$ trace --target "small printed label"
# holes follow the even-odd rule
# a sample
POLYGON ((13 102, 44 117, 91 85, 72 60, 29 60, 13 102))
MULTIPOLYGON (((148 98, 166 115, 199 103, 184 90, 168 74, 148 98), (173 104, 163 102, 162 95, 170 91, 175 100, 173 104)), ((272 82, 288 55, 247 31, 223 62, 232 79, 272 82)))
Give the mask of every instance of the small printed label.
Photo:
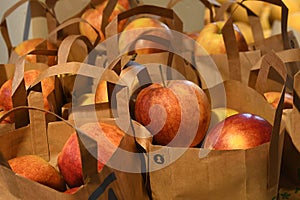
POLYGON ((158 164, 163 164, 165 162, 164 157, 160 154, 155 154, 154 157, 154 161, 158 164))

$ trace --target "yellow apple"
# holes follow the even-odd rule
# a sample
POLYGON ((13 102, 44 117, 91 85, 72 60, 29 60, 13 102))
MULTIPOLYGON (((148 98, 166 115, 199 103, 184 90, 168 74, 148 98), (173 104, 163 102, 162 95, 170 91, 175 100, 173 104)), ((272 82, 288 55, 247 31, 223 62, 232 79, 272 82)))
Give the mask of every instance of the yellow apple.
MULTIPOLYGON (((231 6, 230 11, 232 14, 233 19, 234 21, 238 21, 249 22, 247 13, 246 9, 235 3, 231 6)), ((265 5, 265 2, 259 1, 244 1, 243 4, 244 5, 252 11, 257 15, 260 16, 262 9, 265 5)), ((241 0, 238 0, 238 2, 241 2, 241 0)))
POLYGON ((220 107, 216 108, 213 108, 211 111, 211 118, 209 127, 208 131, 209 130, 213 127, 218 123, 228 117, 238 113, 238 111, 234 109, 226 107, 220 107))
POLYGON ((263 30, 267 30, 271 29, 271 26, 269 18, 270 18, 271 12, 271 6, 268 4, 267 4, 262 8, 261 12, 260 16, 259 16, 261 24, 263 30))
MULTIPOLYGON (((285 4, 289 11, 289 15, 295 12, 300 11, 300 1, 298 0, 283 0, 281 1, 285 4)), ((271 7, 271 13, 270 18, 271 22, 275 21, 276 20, 281 20, 281 7, 272 4, 271 7)))
POLYGON ((292 13, 291 13, 288 18, 288 25, 289 27, 294 29, 299 32, 300 32, 300 25, 299 21, 300 17, 300 11, 292 13))
MULTIPOLYGON (((245 39, 248 45, 253 44, 254 42, 254 38, 252 33, 251 26, 247 23, 239 21, 234 23, 238 26, 238 27, 244 36, 245 39)), ((272 29, 270 28, 268 29, 263 29, 263 34, 265 39, 266 38, 270 37, 272 33, 272 29)))
MULTIPOLYGON (((210 10, 207 8, 205 8, 204 13, 204 25, 205 25, 211 22, 210 15, 210 10)), ((229 12, 224 12, 223 16, 223 20, 227 20, 229 18, 230 14, 229 12)), ((216 11, 214 7, 212 7, 213 13, 217 12, 216 11)))
MULTIPOLYGON (((197 39, 197 45, 195 45, 195 53, 198 57, 198 55, 203 55, 203 51, 198 47, 200 46, 204 49, 205 49, 208 54, 224 54, 226 53, 226 49, 225 44, 223 38, 222 29, 225 23, 225 21, 220 21, 216 22, 210 23, 206 25, 201 29, 197 39)), ((233 24, 235 36, 238 46, 238 50, 241 51, 248 51, 248 46, 246 41, 242 33, 238 27, 234 24, 233 24)))

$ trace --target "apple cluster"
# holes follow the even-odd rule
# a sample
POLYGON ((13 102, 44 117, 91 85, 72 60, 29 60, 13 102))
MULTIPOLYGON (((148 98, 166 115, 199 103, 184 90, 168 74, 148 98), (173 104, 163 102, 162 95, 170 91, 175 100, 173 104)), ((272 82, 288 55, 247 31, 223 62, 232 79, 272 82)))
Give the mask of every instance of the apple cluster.
MULTIPOLYGON (((129 105, 133 119, 148 130, 151 134, 152 144, 171 147, 201 148, 215 150, 249 149, 270 142, 273 126, 264 118, 255 114, 241 111, 228 107, 212 107, 210 96, 201 86, 189 80, 175 79, 158 82, 152 82, 148 85, 138 90, 134 97, 134 104, 129 105)), ((38 155, 29 155, 19 156, 8 160, 9 167, 17 174, 64 193, 74 194, 85 184, 81 151, 77 133, 73 132, 67 139, 59 154, 55 156, 56 167, 38 155)), ((119 38, 118 50, 123 56, 161 53, 168 47, 164 44, 155 38, 165 41, 172 39, 172 30, 161 18, 148 15, 139 15, 128 20, 121 20, 118 25, 119 38)), ((116 125, 102 122, 86 123, 79 129, 97 142, 97 171, 100 172, 107 164, 120 144, 126 133, 116 125)), ((199 31, 188 34, 195 42, 194 48, 195 56, 200 56, 204 53, 199 47, 204 49, 206 55, 221 54, 227 54, 222 31, 226 20, 221 20, 214 22, 207 22, 203 28, 199 31)), ((102 43, 106 38, 102 24, 104 18, 103 13, 109 1, 104 1, 100 5, 95 5, 81 13, 82 20, 78 26, 78 31, 92 43, 96 42, 98 37, 102 43)), ((234 20, 233 29, 239 52, 249 51, 249 44, 254 41, 249 34, 249 20, 236 4, 232 4, 229 10, 233 12, 232 16, 234 20)), ((39 57, 35 55, 27 55, 44 42, 48 49, 57 51, 59 45, 40 38, 35 38, 21 43, 14 48, 14 52, 20 56, 25 56, 27 61, 31 63, 39 63, 39 57)), ((247 0, 246 5, 259 15, 266 35, 269 35, 270 27, 270 16, 272 22, 279 18, 277 8, 268 6, 265 2, 255 2, 255 5, 247 0)), ((13 108, 12 92, 13 78, 9 78, 0 87, 0 116, 13 108)), ((95 87, 95 94, 91 95, 88 104, 94 104, 110 103, 107 81, 102 81, 95 87)), ((53 77, 41 81, 44 109, 48 111, 53 111, 53 106, 49 100, 49 96, 56 86, 53 77)), ((26 89, 41 75, 42 70, 29 69, 24 72, 24 81, 26 89)), ((281 93, 276 91, 264 92, 264 98, 275 111, 279 103, 281 93)), ((130 5, 128 0, 119 0, 107 22, 110 22, 119 14, 129 9, 130 5)), ((284 100, 284 109, 293 108, 293 96, 286 92, 284 100)), ((50 67, 58 64, 58 56, 46 55, 46 65, 50 67)), ((300 5, 292 0, 286 0, 285 4, 299 10, 291 13, 300 12, 300 5)), ((11 115, 0 123, 14 123, 14 116, 11 115)), ((82 96, 83 102, 87 103, 86 96, 82 96)), ((293 26, 292 18, 288 24, 293 26)), ((227 0, 217 0, 222 3, 227 0)), ((227 12, 224 19, 228 18, 227 12)))
MULTIPOLYGON (((61 192, 72 194, 76 193, 84 183, 80 148, 76 131, 69 136, 57 158, 57 166, 55 167, 47 161, 38 155, 25 155, 16 157, 8 160, 8 163, 13 172, 17 174, 61 192)), ((81 126, 80 129, 82 131, 90 137, 97 141, 98 157, 97 170, 100 172, 105 165, 116 150, 125 134, 124 132, 115 125, 103 122, 97 123, 88 123, 81 126)))
POLYGON ((245 149, 252 148, 270 141, 272 130, 272 126, 268 121, 261 117, 250 113, 241 113, 234 109, 223 107, 211 109, 209 100, 205 92, 198 86, 192 82, 185 80, 172 80, 165 83, 154 83, 141 90, 136 97, 134 108, 135 120, 145 126, 153 135, 153 143, 159 145, 178 147, 198 147, 203 146, 204 148, 220 150, 241 149, 245 149))

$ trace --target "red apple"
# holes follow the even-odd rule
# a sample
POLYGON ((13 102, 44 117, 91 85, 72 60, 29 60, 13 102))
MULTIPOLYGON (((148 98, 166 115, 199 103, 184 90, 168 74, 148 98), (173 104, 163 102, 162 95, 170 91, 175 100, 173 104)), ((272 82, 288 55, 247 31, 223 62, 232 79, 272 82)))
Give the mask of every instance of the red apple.
MULTIPOLYGON (((40 38, 36 38, 32 39, 26 40, 17 45, 14 50, 19 56, 22 56, 27 54, 35 49, 44 39, 40 38)), ((26 58, 27 61, 31 63, 37 63, 37 56, 35 55, 27 55, 26 58)), ((56 56, 48 56, 48 65, 51 66, 56 64, 56 56)), ((47 43, 47 49, 51 50, 55 50, 57 49, 55 45, 48 41, 46 41, 47 43)))
POLYGON ((155 18, 147 17, 140 17, 142 18, 137 18, 128 23, 120 35, 119 42, 119 48, 121 53, 134 52, 138 54, 145 54, 156 53, 160 52, 165 51, 168 47, 159 42, 155 42, 150 40, 139 38, 143 35, 155 36, 161 38, 165 40, 169 40, 172 36, 170 28, 167 25, 155 18))
POLYGON ((81 188, 79 187, 75 187, 67 189, 64 193, 70 194, 74 194, 81 188))
POLYGON ((118 0, 118 3, 122 6, 127 10, 130 9, 131 6, 130 5, 129 0, 118 0))
MULTIPOLYGON (((8 111, 12 109, 13 107, 11 94, 12 96, 12 79, 9 79, 1 86, 0 91, 0 97, 1 101, 0 102, 0 106, 4 111, 8 111)), ((54 80, 53 76, 48 78, 44 79, 41 83, 44 102, 44 109, 49 110, 51 110, 51 106, 48 101, 47 97, 54 89, 54 80)), ((28 87, 34 82, 41 72, 38 70, 32 69, 34 70, 29 70, 24 72, 24 80, 26 88, 28 87)))
POLYGON ((66 185, 64 180, 58 171, 44 159, 36 155, 23 155, 25 156, 16 157, 9 160, 8 161, 9 164, 12 170, 13 171, 17 174, 47 186, 60 191, 65 191, 66 189, 66 185))
MULTIPOLYGON (((80 127, 80 131, 81 130, 97 141, 98 151, 98 171, 100 171, 114 153, 118 147, 125 133, 120 129, 117 126, 106 123, 100 122, 98 123, 87 123, 80 127)), ((63 148, 58 156, 58 166, 63 177, 70 188, 77 187, 83 184, 82 165, 78 140, 75 131, 68 139, 65 144, 63 148)))
MULTIPOLYGON (((197 39, 197 42, 195 50, 196 55, 203 55, 202 49, 201 49, 197 46, 199 45, 204 49, 206 50, 208 54, 224 54, 226 53, 226 49, 225 44, 223 39, 223 35, 221 31, 225 23, 224 21, 219 21, 217 22, 213 22, 206 25, 201 29, 197 39)), ((239 29, 235 24, 233 24, 235 36, 237 41, 239 51, 248 51, 248 46, 246 41, 242 33, 239 29)))
POLYGON ((153 137, 155 144, 164 145, 184 147, 190 146, 192 147, 198 145, 203 139, 209 125, 211 111, 210 104, 206 95, 201 88, 192 82, 185 80, 173 80, 166 82, 166 86, 159 83, 154 83, 140 91, 137 96, 135 104, 135 120, 147 127, 154 136, 153 137))
MULTIPOLYGON (((281 93, 279 92, 273 91, 269 91, 271 92, 266 92, 265 91, 264 96, 267 100, 269 104, 270 103, 274 108, 277 108, 281 95, 281 93)), ((293 96, 288 93, 285 93, 284 98, 284 103, 283 108, 285 109, 289 109, 293 108, 293 96)))
POLYGON ((272 130, 272 125, 268 121, 261 117, 253 114, 247 113, 239 113, 226 118, 220 122, 208 132, 206 138, 204 142, 204 148, 219 150, 244 149, 252 148, 262 144, 270 141, 272 130))
MULTIPOLYGON (((101 28, 102 19, 103 11, 106 6, 107 1, 105 1, 105 2, 99 5, 98 5, 94 8, 87 9, 82 15, 81 18, 85 19, 88 22, 98 30, 100 34, 101 40, 101 41, 105 41, 104 33, 102 33, 101 28)), ((79 25, 79 29, 80 33, 88 38, 91 42, 95 42, 97 35, 95 31, 86 23, 80 22, 79 25)), ((109 22, 113 19, 120 13, 125 11, 125 8, 121 5, 118 2, 108 20, 109 22)), ((119 24, 119 31, 122 31, 126 22, 126 20, 122 20, 119 24)))

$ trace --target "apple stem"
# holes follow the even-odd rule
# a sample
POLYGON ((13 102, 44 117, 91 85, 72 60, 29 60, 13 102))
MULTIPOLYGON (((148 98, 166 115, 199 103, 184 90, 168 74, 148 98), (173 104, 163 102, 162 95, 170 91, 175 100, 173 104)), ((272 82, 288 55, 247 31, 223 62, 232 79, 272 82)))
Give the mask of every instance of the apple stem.
POLYGON ((137 53, 134 53, 131 58, 130 60, 133 61, 135 61, 136 57, 137 57, 137 53))
POLYGON ((163 87, 166 87, 166 85, 164 77, 162 71, 162 67, 160 64, 159 66, 161 78, 163 85, 163 87))

